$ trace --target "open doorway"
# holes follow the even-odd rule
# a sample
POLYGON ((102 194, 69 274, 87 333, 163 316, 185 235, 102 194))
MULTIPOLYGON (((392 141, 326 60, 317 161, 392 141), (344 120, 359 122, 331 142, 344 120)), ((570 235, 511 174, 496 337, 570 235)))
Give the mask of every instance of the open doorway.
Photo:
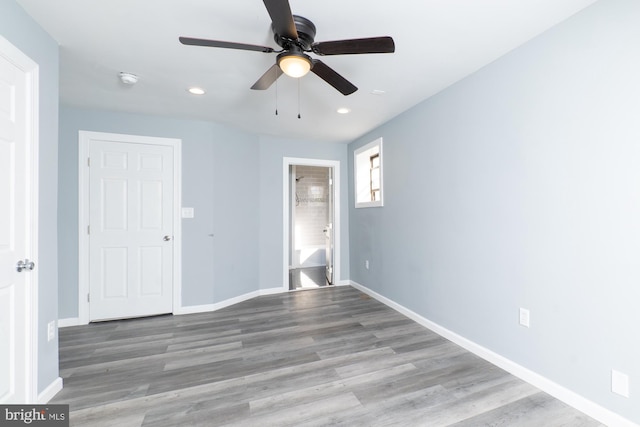
POLYGON ((328 286, 335 284, 337 268, 336 263, 338 248, 339 225, 336 220, 339 215, 337 210, 336 171, 338 162, 298 159, 289 159, 289 163, 285 164, 287 188, 285 195, 285 210, 286 214, 285 231, 285 258, 286 262, 285 281, 288 290, 295 290, 328 286))
POLYGON ((331 198, 331 168, 318 166, 290 165, 291 189, 291 224, 289 286, 290 290, 330 285, 333 281, 332 274, 332 237, 331 198))

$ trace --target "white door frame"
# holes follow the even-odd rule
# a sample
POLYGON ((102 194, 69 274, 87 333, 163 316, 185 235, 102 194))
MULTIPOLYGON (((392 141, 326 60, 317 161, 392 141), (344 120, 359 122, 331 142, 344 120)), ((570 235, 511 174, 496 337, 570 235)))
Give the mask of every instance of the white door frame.
POLYGON ((333 268, 334 284, 338 284, 340 276, 341 237, 340 215, 341 211, 340 202, 340 162, 335 160, 328 160, 301 158, 284 157, 283 160, 283 287, 285 291, 289 291, 290 221, 290 195, 289 172, 291 166, 315 166, 333 168, 333 186, 334 214, 334 239, 333 268))
POLYGON ((79 131, 79 224, 78 231, 79 235, 78 308, 78 324, 88 324, 90 319, 88 295, 89 291, 89 236, 87 232, 89 224, 89 170, 88 163, 89 143, 94 139, 125 143, 134 143, 170 146, 174 148, 174 175, 173 179, 174 183, 173 242, 173 313, 177 312, 182 305, 181 294, 181 243, 182 239, 181 222, 181 163, 181 140, 179 139, 120 134, 84 131, 79 131))
POLYGON ((27 257, 36 262, 36 268, 32 271, 25 275, 25 281, 28 313, 24 313, 25 324, 25 348, 26 366, 25 379, 27 403, 37 403, 38 353, 38 270, 39 249, 38 242, 39 175, 39 66, 25 54, 3 37, 0 35, 0 55, 25 73, 27 82, 26 118, 27 124, 26 144, 28 160, 28 177, 27 190, 29 207, 26 213, 28 228, 26 239, 27 243, 27 257))

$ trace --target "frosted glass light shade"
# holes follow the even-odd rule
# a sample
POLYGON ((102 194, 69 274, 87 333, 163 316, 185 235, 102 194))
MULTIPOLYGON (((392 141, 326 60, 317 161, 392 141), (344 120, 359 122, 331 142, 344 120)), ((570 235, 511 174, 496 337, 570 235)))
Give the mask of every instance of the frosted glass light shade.
POLYGON ((304 76, 310 71, 311 67, 311 62, 306 55, 289 54, 282 57, 278 59, 278 64, 283 72, 289 76, 294 78, 298 78, 304 76))

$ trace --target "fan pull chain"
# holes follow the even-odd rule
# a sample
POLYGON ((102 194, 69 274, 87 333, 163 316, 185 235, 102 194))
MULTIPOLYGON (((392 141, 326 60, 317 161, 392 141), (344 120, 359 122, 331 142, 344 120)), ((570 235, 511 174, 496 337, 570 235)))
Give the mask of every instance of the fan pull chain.
POLYGON ((298 80, 298 119, 301 119, 300 108, 300 78, 296 79, 298 80))
POLYGON ((276 117, 278 114, 278 83, 276 79, 275 85, 276 83, 275 92, 275 112, 276 117))

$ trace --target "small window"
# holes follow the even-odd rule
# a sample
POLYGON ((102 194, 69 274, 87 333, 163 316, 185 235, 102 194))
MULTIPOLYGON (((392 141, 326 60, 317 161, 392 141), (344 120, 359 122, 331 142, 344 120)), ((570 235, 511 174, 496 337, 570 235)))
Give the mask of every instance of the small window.
POLYGON ((371 201, 380 201, 380 157, 379 153, 374 153, 370 158, 370 179, 371 197, 371 201))
POLYGON ((356 208, 367 207, 374 207, 383 206, 383 199, 382 146, 382 137, 354 151, 355 179, 356 208))

